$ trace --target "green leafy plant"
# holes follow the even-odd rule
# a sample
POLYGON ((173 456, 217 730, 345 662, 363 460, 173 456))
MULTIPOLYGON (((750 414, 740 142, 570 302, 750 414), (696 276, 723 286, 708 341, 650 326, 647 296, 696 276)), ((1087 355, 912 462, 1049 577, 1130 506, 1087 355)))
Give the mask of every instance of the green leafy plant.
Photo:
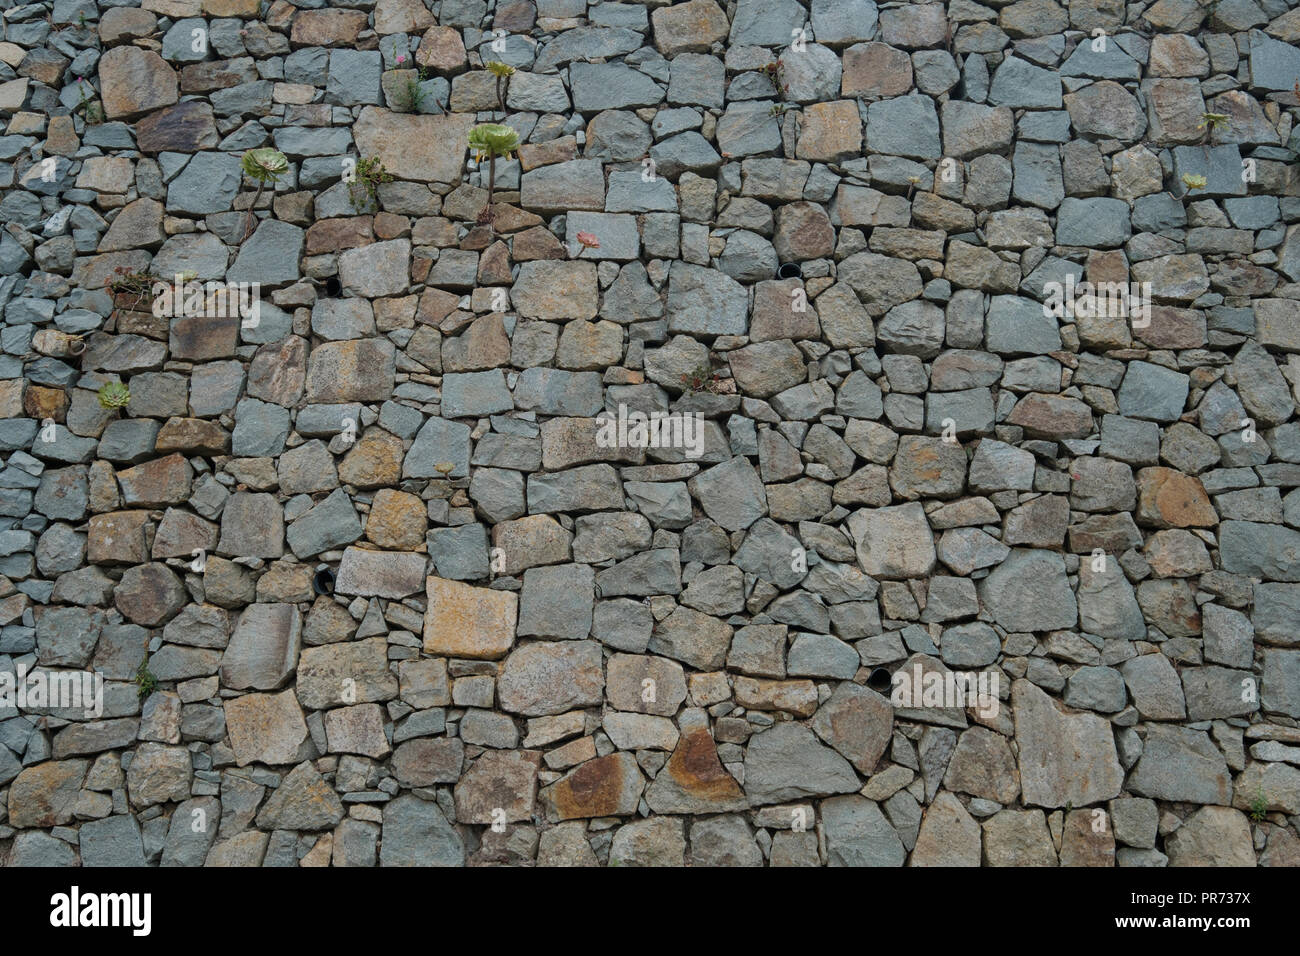
POLYGON ((782 60, 778 59, 763 66, 762 71, 771 81, 780 95, 789 92, 789 85, 785 78, 784 67, 782 60))
POLYGON ((129 306, 133 309, 138 308, 142 303, 151 298, 154 283, 160 281, 157 277, 147 272, 137 272, 125 266, 119 266, 114 269, 113 275, 107 278, 104 284, 107 291, 115 297, 119 295, 133 296, 134 300, 129 306))
POLYGON ((241 161, 241 167, 244 174, 259 185, 249 208, 241 243, 252 234, 255 208, 267 183, 274 183, 289 170, 289 162, 284 154, 272 148, 255 148, 244 152, 241 161))
POLYGON ((127 385, 119 381, 103 384, 97 392, 99 404, 106 409, 117 409, 125 407, 130 401, 130 392, 127 385))
POLYGON ((1184 186, 1184 192, 1180 195, 1172 197, 1181 200, 1194 191, 1200 189, 1204 189, 1207 185, 1208 181, 1206 176, 1197 174, 1186 173, 1182 175, 1181 180, 1184 186))
POLYGON ((385 170, 383 162, 376 156, 358 160, 356 165, 354 178, 348 184, 350 201, 355 211, 360 213, 377 204, 377 195, 379 186, 393 181, 393 176, 385 170))
POLYGON ((102 106, 94 97, 94 89, 92 85, 87 93, 88 86, 83 75, 77 77, 79 101, 77 108, 81 111, 87 124, 96 125, 103 122, 104 116, 102 106))
POLYGON ((505 90, 503 86, 515 72, 514 67, 499 61, 488 61, 484 66, 487 71, 495 76, 496 92, 499 108, 504 117, 505 111, 504 96, 505 90))
POLYGON ((1229 129, 1229 115, 1209 112, 1202 112, 1202 122, 1197 127, 1203 130, 1202 143, 1208 142, 1213 131, 1229 129))
POLYGON ((1268 803, 1261 786, 1257 793, 1251 800, 1249 811, 1249 815, 1252 821, 1259 823, 1265 819, 1268 803))
POLYGON ((712 368, 708 361, 702 363, 691 371, 681 376, 682 387, 687 393, 706 392, 717 394, 723 394, 726 390, 723 380, 719 376, 712 368))
POLYGON ((137 670, 135 680, 138 690, 138 699, 142 701, 148 698, 157 688, 158 678, 148 669, 147 662, 142 661, 137 670))
POLYGON ((470 132, 467 143, 474 154, 477 162, 486 157, 489 162, 489 184, 487 204, 484 211, 487 217, 484 221, 490 221, 495 185, 495 175, 496 159, 510 156, 520 146, 520 138, 518 133, 510 127, 502 124, 487 123, 477 125, 470 132))

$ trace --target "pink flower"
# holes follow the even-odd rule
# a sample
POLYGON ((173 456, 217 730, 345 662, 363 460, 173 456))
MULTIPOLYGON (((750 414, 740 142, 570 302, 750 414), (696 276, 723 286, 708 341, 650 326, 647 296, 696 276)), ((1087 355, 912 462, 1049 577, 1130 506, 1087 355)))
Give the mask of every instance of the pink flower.
POLYGON ((396 63, 400 65, 406 61, 406 56, 403 54, 396 57, 396 63))
POLYGON ((600 243, 596 235, 588 232, 578 232, 576 235, 577 241, 585 248, 600 248, 600 243))

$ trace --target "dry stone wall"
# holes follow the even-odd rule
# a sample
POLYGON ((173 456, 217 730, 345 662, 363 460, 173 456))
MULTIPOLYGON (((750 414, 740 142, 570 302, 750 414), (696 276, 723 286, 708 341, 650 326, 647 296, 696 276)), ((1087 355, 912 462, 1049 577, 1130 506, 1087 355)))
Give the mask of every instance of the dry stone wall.
POLYGON ((5 0, 0 53, 0 673, 0 860, 10 865, 1296 865, 1300 860, 1300 351, 1299 10, 1293 0, 999 0, 893 4, 859 0, 374 0, 5 0), (498 158, 483 158, 482 123, 508 124, 498 158))

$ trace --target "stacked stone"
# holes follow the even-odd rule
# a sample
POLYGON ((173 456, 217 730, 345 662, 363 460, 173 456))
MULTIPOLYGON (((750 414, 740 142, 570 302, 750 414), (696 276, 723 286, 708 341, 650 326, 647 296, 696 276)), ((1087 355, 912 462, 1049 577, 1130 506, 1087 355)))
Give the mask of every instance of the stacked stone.
POLYGON ((103 711, 0 701, 0 859, 12 865, 1300 865, 1300 176, 1300 10, 1292 0, 1000 0, 878 4, 872 0, 354 0, 295 4, 281 0, 41 0, 7 8, 0 48, 0 672, 101 674, 103 711), (159 313, 149 279, 259 284, 257 316, 159 313), (698 448, 604 441, 599 415, 624 411, 702 416, 698 448), (890 675, 980 674, 991 700, 891 699, 890 675), (1146 312, 1045 309, 1060 287, 1136 282, 1146 312), (471 128, 504 121, 522 141, 490 171, 468 154, 471 128), (289 169, 261 193, 240 166, 247 149, 283 153, 289 169), (117 381, 130 390, 122 408, 99 395, 117 381))

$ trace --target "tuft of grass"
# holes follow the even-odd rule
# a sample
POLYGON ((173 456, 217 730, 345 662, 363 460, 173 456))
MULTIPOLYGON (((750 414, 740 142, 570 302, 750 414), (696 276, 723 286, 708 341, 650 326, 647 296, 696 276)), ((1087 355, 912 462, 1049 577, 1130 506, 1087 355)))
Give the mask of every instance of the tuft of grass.
POLYGON ((1262 822, 1265 818, 1268 804, 1265 795, 1261 786, 1254 798, 1253 797, 1250 804, 1249 813, 1250 819, 1256 823, 1262 822))
POLYGON ((148 698, 157 688, 158 681, 155 675, 148 669, 147 662, 142 661, 136 673, 135 682, 138 688, 138 698, 142 701, 148 698))

